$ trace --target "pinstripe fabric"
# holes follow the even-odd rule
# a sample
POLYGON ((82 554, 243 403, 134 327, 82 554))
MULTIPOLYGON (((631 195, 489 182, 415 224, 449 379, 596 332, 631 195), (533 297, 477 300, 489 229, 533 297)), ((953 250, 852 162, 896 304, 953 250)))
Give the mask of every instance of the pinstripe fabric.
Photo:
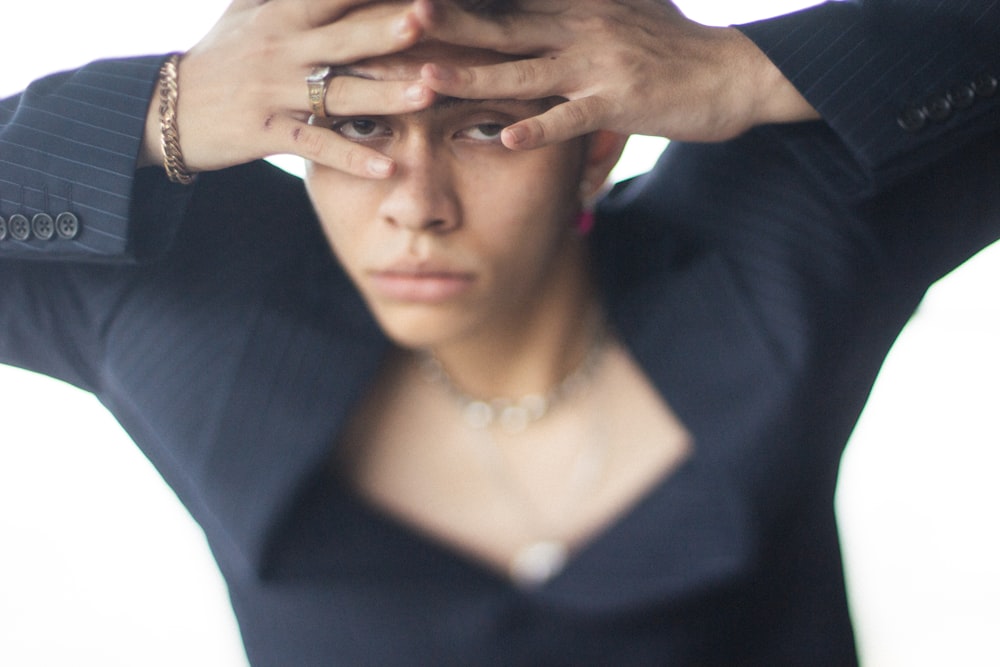
POLYGON ((160 57, 96 63, 77 72, 54 75, 34 83, 21 95, 0 104, 0 215, 56 213, 66 210, 76 213, 84 225, 76 240, 44 242, 33 239, 24 242, 6 241, 0 253, 22 256, 71 256, 110 260, 135 257, 136 242, 128 223, 133 172, 160 57))
MULTIPOLYGON (((860 24, 874 31, 887 3, 825 7, 746 29, 836 122, 756 129, 736 141, 715 145, 672 144, 653 173, 618 187, 601 205, 593 243, 608 313, 625 344, 695 437, 697 455, 575 556, 561 577, 530 593, 362 503, 324 472, 338 433, 381 362, 387 343, 327 249, 300 182, 260 163, 203 176, 196 187, 177 190, 156 169, 131 174, 141 123, 158 59, 104 63, 43 81, 24 96, 0 104, 0 183, 4 206, 29 207, 24 199, 73 183, 74 199, 96 231, 66 246, 10 243, 0 246, 0 361, 41 370, 92 390, 117 417, 199 521, 226 578, 253 665, 801 665, 838 667, 855 663, 832 502, 840 453, 888 347, 932 280, 1000 234, 1000 125, 992 99, 923 134, 905 135, 890 111, 910 98, 870 63, 890 57, 854 32, 860 24), (839 40, 816 26, 854 24, 839 40), (41 247, 47 255, 100 261, 36 262, 41 247), (861 91, 884 102, 874 110, 857 102, 861 91)), ((965 53, 924 62, 916 46, 911 91, 939 90, 972 71, 965 53)), ((977 69, 996 66, 989 44, 973 42, 977 69)), ((926 22, 913 21, 901 43, 927 41, 926 22)))
POLYGON ((917 134, 902 131, 896 120, 900 112, 986 73, 1000 78, 1000 0, 873 0, 866 2, 836 2, 785 17, 742 26, 742 30, 753 39, 820 112, 826 122, 835 129, 860 164, 881 181, 890 181, 921 163, 927 163, 995 123, 1000 97, 996 95, 952 116, 948 123, 933 124, 917 134))

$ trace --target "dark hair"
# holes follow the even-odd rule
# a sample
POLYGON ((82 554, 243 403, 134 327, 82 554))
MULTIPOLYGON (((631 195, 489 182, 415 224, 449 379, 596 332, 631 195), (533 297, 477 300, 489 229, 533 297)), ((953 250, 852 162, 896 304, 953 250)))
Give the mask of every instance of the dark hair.
POLYGON ((467 11, 489 17, 498 17, 510 14, 517 10, 517 0, 457 0, 457 4, 467 11))

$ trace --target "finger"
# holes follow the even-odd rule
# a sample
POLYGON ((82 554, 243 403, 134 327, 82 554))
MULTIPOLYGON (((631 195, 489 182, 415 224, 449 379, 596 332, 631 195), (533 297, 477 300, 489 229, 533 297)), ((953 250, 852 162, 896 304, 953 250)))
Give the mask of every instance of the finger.
POLYGON ((530 10, 524 9, 505 15, 487 17, 468 12, 449 2, 423 2, 416 3, 415 12, 427 37, 448 43, 522 55, 534 53, 559 45, 565 33, 557 20, 560 12, 555 9, 540 10, 534 7, 530 10))
POLYGON ((369 4, 372 0, 233 0, 224 13, 227 15, 257 9, 261 10, 260 16, 265 25, 280 25, 292 27, 302 30, 329 24, 337 20, 353 10, 369 4))
POLYGON ((501 135, 501 140, 506 147, 515 150, 525 150, 537 148, 561 142, 601 129, 614 129, 605 127, 609 105, 595 97, 588 97, 560 104, 539 115, 518 122, 504 129, 501 135))
POLYGON ((342 20, 307 31, 299 36, 295 47, 298 53, 305 54, 304 59, 312 65, 348 63, 404 50, 417 42, 422 37, 422 27, 408 7, 402 11, 393 6, 394 12, 385 12, 385 5, 379 5, 380 11, 365 10, 342 20))
MULTIPOLYGON (((300 17, 299 25, 307 28, 320 27, 338 21, 348 14, 354 11, 372 7, 372 0, 293 0, 270 0, 274 2, 283 2, 296 5, 288 8, 300 17)), ((387 11, 395 11, 398 7, 390 7, 387 11)), ((412 9, 407 7, 408 11, 412 9)))
POLYGON ((421 69, 421 79, 431 89, 440 94, 468 99, 536 99, 553 96, 564 96, 575 87, 575 78, 572 66, 566 59, 556 60, 538 58, 512 61, 500 64, 471 67, 461 67, 440 63, 429 63, 421 69))
POLYGON ((326 98, 326 110, 330 116, 379 115, 411 113, 428 107, 434 102, 435 93, 420 81, 376 81, 348 75, 340 75, 334 77, 330 82, 326 98))
POLYGON ((228 14, 254 8, 268 1, 269 0, 233 0, 227 8, 224 13, 228 14))
POLYGON ((395 172, 395 164, 393 160, 375 150, 350 141, 322 126, 313 125, 287 117, 282 117, 274 120, 270 128, 275 138, 274 146, 269 152, 275 154, 285 153, 299 156, 307 160, 354 175, 367 178, 386 178, 395 172))

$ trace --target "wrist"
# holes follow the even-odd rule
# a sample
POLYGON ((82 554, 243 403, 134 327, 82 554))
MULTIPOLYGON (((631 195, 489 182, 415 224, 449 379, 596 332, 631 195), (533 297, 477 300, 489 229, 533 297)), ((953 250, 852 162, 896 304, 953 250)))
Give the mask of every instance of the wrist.
POLYGON ((179 93, 178 72, 180 54, 174 53, 169 56, 161 67, 157 83, 157 92, 153 97, 147 110, 143 141, 137 163, 139 167, 161 164, 171 182, 187 185, 195 181, 195 175, 188 171, 181 149, 177 120, 177 105, 179 93))
POLYGON ((137 160, 137 168, 161 165, 163 160, 160 135, 159 100, 158 86, 150 100, 146 118, 143 139, 137 160))
POLYGON ((820 115, 815 109, 758 46, 735 27, 732 32, 741 43, 741 62, 746 63, 744 74, 748 89, 747 93, 751 101, 750 126, 778 123, 791 123, 819 119, 820 115))

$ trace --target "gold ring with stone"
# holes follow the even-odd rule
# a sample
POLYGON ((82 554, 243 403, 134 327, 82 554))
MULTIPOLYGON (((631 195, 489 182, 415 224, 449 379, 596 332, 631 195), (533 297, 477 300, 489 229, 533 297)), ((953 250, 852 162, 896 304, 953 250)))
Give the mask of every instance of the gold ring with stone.
POLYGON ((333 71, 331 66, 321 66, 319 67, 314 67, 306 78, 309 102, 311 113, 317 118, 327 118, 325 99, 333 71))

